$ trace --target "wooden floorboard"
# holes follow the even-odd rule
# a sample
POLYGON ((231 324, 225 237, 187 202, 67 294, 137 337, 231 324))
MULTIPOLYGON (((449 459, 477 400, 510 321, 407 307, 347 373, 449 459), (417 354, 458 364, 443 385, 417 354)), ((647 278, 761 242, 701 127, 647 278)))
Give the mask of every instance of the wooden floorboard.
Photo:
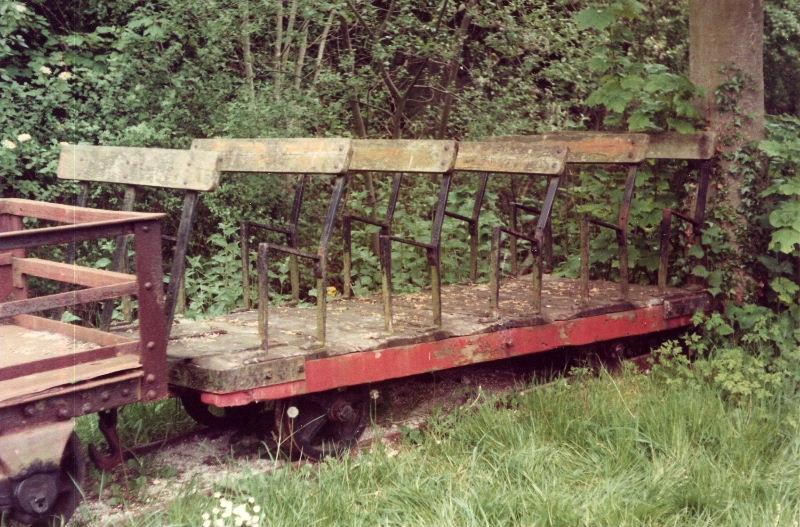
POLYGON ((333 300, 328 307, 327 344, 324 349, 313 349, 317 310, 313 307, 274 307, 270 309, 270 346, 267 352, 260 349, 257 331, 257 314, 253 310, 196 322, 182 320, 175 326, 168 350, 171 366, 171 380, 174 384, 214 392, 239 390, 303 378, 306 359, 372 350, 487 332, 498 328, 536 325, 604 313, 627 310, 661 304, 664 296, 680 296, 688 292, 680 289, 670 289, 662 296, 655 286, 631 285, 629 302, 618 301, 618 284, 594 280, 590 285, 590 303, 584 306, 579 300, 579 281, 544 276, 542 315, 532 316, 530 312, 530 276, 505 280, 501 289, 500 319, 490 317, 488 284, 462 284, 443 287, 443 323, 441 329, 433 328, 429 292, 401 295, 394 297, 394 333, 385 333, 380 296, 333 300))

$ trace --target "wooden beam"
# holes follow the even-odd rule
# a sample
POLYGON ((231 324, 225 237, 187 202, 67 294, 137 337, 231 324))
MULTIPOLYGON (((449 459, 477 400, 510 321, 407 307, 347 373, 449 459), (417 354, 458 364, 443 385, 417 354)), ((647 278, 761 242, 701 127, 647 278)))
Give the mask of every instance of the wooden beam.
POLYGON ((440 173, 449 172, 454 167, 457 150, 457 141, 445 140, 364 140, 353 140, 353 156, 350 165, 350 169, 356 171, 431 173, 440 173))
POLYGON ((649 143, 646 155, 648 159, 673 159, 702 160, 709 159, 714 156, 716 147, 716 134, 712 132, 702 132, 687 134, 683 134, 672 132, 664 132, 666 133, 649 134, 649 143))
POLYGON ((0 304, 0 319, 17 315, 31 313, 55 308, 66 307, 115 298, 126 295, 134 295, 138 293, 138 285, 135 281, 126 283, 92 288, 26 299, 7 302, 0 304))
POLYGON ((127 283, 137 280, 135 275, 115 272, 33 258, 13 258, 13 274, 23 274, 86 287, 94 287, 127 283))
MULTIPOLYGON (((165 214, 157 213, 128 212, 97 209, 14 198, 0 198, 0 214, 9 214, 22 217, 28 217, 67 224, 74 224, 118 220, 147 220, 164 218, 165 214)), ((32 232, 31 228, 25 232, 32 232)))
POLYGON ((517 135, 496 137, 486 140, 495 141, 516 141, 530 143, 539 143, 568 148, 567 163, 616 164, 633 164, 642 162, 645 158, 649 139, 647 134, 594 132, 573 131, 524 136, 517 135))
POLYGON ((463 171, 500 173, 535 174, 551 175, 563 173, 567 156, 567 148, 562 146, 553 146, 543 143, 509 142, 459 142, 457 155, 454 169, 463 171))
POLYGON ((346 172, 349 167, 352 154, 351 140, 338 138, 242 139, 212 138, 214 139, 195 139, 192 143, 192 151, 217 151, 221 157, 220 170, 224 172, 249 172, 303 174, 337 174, 346 172))
POLYGON ((12 320, 14 324, 33 331, 45 331, 54 333, 86 342, 91 342, 103 346, 109 346, 131 342, 129 338, 119 335, 102 331, 92 328, 70 324, 55 320, 27 314, 14 316, 12 320))
POLYGON ((58 178, 77 181, 93 181, 201 191, 210 191, 218 186, 220 174, 218 169, 219 157, 218 153, 207 151, 80 145, 64 145, 61 150, 58 169, 58 178))

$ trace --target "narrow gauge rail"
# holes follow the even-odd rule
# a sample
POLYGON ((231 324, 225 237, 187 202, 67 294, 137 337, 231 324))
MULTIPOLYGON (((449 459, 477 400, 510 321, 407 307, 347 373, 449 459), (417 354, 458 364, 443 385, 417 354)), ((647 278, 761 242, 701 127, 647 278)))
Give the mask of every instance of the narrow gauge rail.
MULTIPOLYGON (((212 426, 242 425, 256 419, 273 421, 273 433, 290 455, 317 458, 353 446, 366 425, 369 385, 385 380, 561 348, 659 333, 689 326, 694 311, 708 309, 709 297, 700 284, 678 287, 667 286, 673 218, 688 224, 688 243, 699 243, 715 145, 713 134, 612 134, 583 132, 500 138, 479 142, 416 140, 287 139, 196 139, 190 151, 66 145, 59 163, 59 178, 82 182, 78 211, 85 211, 90 182, 118 183, 125 187, 124 211, 115 213, 128 222, 151 222, 151 242, 160 216, 132 214, 138 186, 169 188, 184 192, 184 207, 175 237, 162 237, 174 245, 169 285, 163 307, 157 300, 149 309, 142 299, 160 295, 160 264, 140 256, 140 232, 136 230, 139 319, 136 340, 141 364, 125 369, 146 382, 151 377, 144 357, 156 356, 168 334, 167 367, 159 369, 153 390, 139 384, 127 400, 72 406, 66 417, 102 410, 101 429, 108 441, 108 452, 93 455, 101 467, 109 468, 123 458, 115 428, 116 406, 137 400, 150 400, 165 395, 162 379, 168 375, 170 388, 194 418, 212 426), (221 178, 244 172, 258 173, 267 178, 296 178, 292 212, 286 225, 251 220, 242 223, 243 288, 246 310, 210 320, 173 322, 183 277, 186 254, 201 193, 214 190, 221 178), (660 234, 661 256, 658 283, 650 285, 628 282, 629 212, 634 199, 637 171, 648 159, 686 160, 698 174, 693 213, 665 210, 660 234), (599 164, 624 169, 617 223, 581 215, 581 277, 575 280, 552 276, 553 240, 550 216, 558 213, 560 197, 569 193, 567 170, 581 164, 599 164), (543 179, 546 190, 537 205, 514 203, 511 225, 491 225, 490 283, 477 283, 478 238, 487 182, 493 177, 509 183, 512 175, 543 179), (395 212, 403 191, 416 177, 435 178, 440 184, 428 239, 409 239, 395 233, 395 212), (380 229, 381 294, 352 297, 352 231, 365 223, 380 229), (341 210, 349 179, 364 171, 392 179, 388 207, 383 217, 360 217, 341 210), (441 267, 448 264, 441 251, 442 224, 453 219, 465 224, 470 248, 470 284, 441 285, 441 267), (394 295, 392 247, 404 243, 425 253, 430 271, 430 293, 394 295), (312 178, 329 179, 331 192, 320 239, 310 252, 301 241, 300 219, 303 214, 303 195, 312 178), (617 283, 590 279, 589 238, 594 227, 615 232, 620 278, 617 283), (289 256, 293 303, 270 308, 268 272, 277 253, 289 256), (470 217, 448 210, 450 191, 466 173, 478 174, 479 182, 470 217), (327 299, 330 247, 339 241, 337 223, 342 224, 344 298, 327 299), (300 262, 312 265, 318 294, 316 309, 298 306, 300 262), (530 252, 532 272, 521 276, 517 253, 520 243, 530 252), (500 273, 504 242, 509 247, 512 275, 503 279, 500 273), (536 214, 535 226, 528 231, 519 225, 519 211, 536 214), (286 244, 259 242, 269 231, 285 237, 286 244), (258 283, 256 300, 250 294, 252 282, 258 283)), ((0 317, 5 322, 0 329, 19 326, 20 277, 37 273, 36 262, 18 251, 23 247, 8 241, 13 234, 0 234, 0 317)), ((0 406, 0 442, 9 440, 12 421, 23 431, 35 426, 21 397, 26 397, 19 370, 0 369, 9 382, 0 406)), ((92 224, 92 234, 118 236, 111 276, 126 268, 127 229, 98 228, 92 224)), ((0 507, 15 511, 13 486, 17 472, 6 470, 6 483, 0 483, 0 507)), ((34 392, 38 401, 50 389, 79 393, 84 380, 61 379, 61 384, 34 392)), ((81 301, 109 300, 112 295, 78 292, 69 297, 81 301)), ((110 326, 111 304, 107 303, 100 317, 101 331, 110 326)), ((27 306, 32 312, 67 305, 58 301, 27 306)), ((38 243, 62 243, 68 238, 45 235, 38 243)), ((3 230, 20 230, 21 222, 5 219, 3 230)), ((113 296, 134 294, 136 288, 127 285, 113 296)), ((86 328, 84 335, 109 334, 86 328)), ((67 222, 63 216, 42 218, 67 222)), ((57 333, 52 325, 38 327, 57 333)), ((11 217, 4 208, 0 218, 11 217)))

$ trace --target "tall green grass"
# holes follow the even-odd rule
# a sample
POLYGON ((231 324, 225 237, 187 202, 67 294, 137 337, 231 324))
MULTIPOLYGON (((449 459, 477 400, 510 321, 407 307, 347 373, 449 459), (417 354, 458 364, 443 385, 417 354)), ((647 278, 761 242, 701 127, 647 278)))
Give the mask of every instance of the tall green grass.
MULTIPOLYGON (((481 404, 436 418, 422 434, 414 434, 395 447, 383 447, 349 458, 271 472, 245 474, 214 489, 238 504, 251 497, 262 507, 263 525, 287 526, 310 525, 423 525, 428 526, 517 525, 650 525, 654 526, 715 525, 800 525, 800 406, 795 398, 732 406, 710 389, 670 384, 648 376, 627 374, 615 378, 608 375, 533 390, 521 395, 486 400, 481 404)), ((202 492, 188 491, 156 512, 137 517, 130 525, 163 526, 202 526, 202 514, 217 506, 219 500, 202 492)))

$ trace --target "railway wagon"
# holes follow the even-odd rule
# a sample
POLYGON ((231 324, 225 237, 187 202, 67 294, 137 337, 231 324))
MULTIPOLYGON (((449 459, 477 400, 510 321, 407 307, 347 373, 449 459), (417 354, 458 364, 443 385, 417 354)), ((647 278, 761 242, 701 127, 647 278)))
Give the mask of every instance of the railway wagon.
MULTIPOLYGON (((81 498, 81 485, 86 469, 82 448, 73 430, 75 417, 99 411, 102 426, 114 427, 117 407, 139 401, 154 401, 167 396, 166 352, 167 332, 163 308, 161 244, 160 230, 162 214, 109 211, 15 199, 0 199, 0 523, 12 519, 23 524, 58 525, 69 519, 81 498), (45 259, 47 246, 73 244, 111 237, 129 237, 134 239, 135 274, 108 271, 45 259), (41 315, 131 295, 137 297, 140 329, 135 339, 96 329, 41 315), (52 293, 34 296, 33 291, 44 289, 52 293)), ((92 457, 101 463, 115 461, 115 455, 92 449, 92 457)))
MULTIPOLYGON (((203 139, 194 141, 190 155, 212 154, 219 158, 209 182, 200 184, 187 173, 147 184, 185 191, 180 227, 171 241, 175 244, 165 317, 169 334, 168 356, 170 388, 197 421, 215 427, 260 420, 272 424, 273 434, 290 454, 314 458, 340 452, 354 443, 366 425, 368 401, 366 386, 390 379, 505 358, 668 331, 690 326, 694 312, 708 308, 709 297, 700 284, 668 286, 669 249, 673 218, 687 223, 692 233, 688 243, 697 243, 704 223, 705 203, 715 145, 713 134, 622 134, 574 132, 531 136, 514 136, 482 141, 310 139, 203 139), (211 319, 172 323, 189 239, 201 191, 211 191, 220 177, 235 177, 242 172, 295 181, 292 211, 285 225, 253 218, 241 223, 244 310, 211 319), (657 284, 629 283, 628 270, 629 211, 635 196, 637 169, 650 159, 684 160, 698 174, 693 212, 664 211, 661 233, 661 260, 657 284), (590 163, 623 169, 622 196, 616 222, 581 215, 581 274, 576 280, 551 275, 553 246, 550 219, 559 202, 565 170, 590 163), (546 192, 537 205, 514 203, 511 225, 491 225, 490 283, 477 282, 478 235, 486 185, 492 177, 505 184, 513 176, 545 179, 546 192), (396 233, 395 210, 404 190, 416 177, 435 178, 439 187, 428 239, 410 239, 396 233), (352 293, 351 234, 361 223, 378 227, 382 284, 380 294, 356 297, 352 293), (387 208, 382 217, 363 217, 341 210, 349 179, 365 172, 391 179, 387 208), (470 284, 441 285, 443 221, 464 222, 470 246, 470 284), (393 246, 406 244, 424 253, 430 270, 430 289, 416 294, 393 295, 393 246), (617 283, 590 279, 589 239, 593 229, 610 229, 615 236, 620 276, 617 283), (293 302, 270 307, 269 269, 277 254, 289 258, 293 302), (480 175, 471 216, 459 214, 447 207, 451 190, 466 174, 480 175), (328 180, 331 195, 325 213, 303 209, 303 195, 311 178, 328 180), (326 299, 327 286, 331 281, 329 256, 332 243, 343 243, 343 297, 326 299), (310 263, 316 282, 316 307, 299 305, 299 265, 310 263), (321 236, 313 245, 302 241, 299 219, 304 215, 322 223, 321 236), (519 243, 531 257, 531 272, 522 274, 517 262, 519 243), (511 277, 499 275, 504 243, 510 249, 511 277), (518 211, 536 214, 535 226, 526 230, 518 225, 518 211), (266 231, 285 238, 284 244, 264 241, 266 231), (251 299, 251 287, 257 283, 257 299, 251 299)), ((74 180, 114 182, 126 185, 126 206, 132 207, 137 181, 108 175, 97 169, 91 146, 77 146, 62 152, 78 170, 59 176, 74 180)))

